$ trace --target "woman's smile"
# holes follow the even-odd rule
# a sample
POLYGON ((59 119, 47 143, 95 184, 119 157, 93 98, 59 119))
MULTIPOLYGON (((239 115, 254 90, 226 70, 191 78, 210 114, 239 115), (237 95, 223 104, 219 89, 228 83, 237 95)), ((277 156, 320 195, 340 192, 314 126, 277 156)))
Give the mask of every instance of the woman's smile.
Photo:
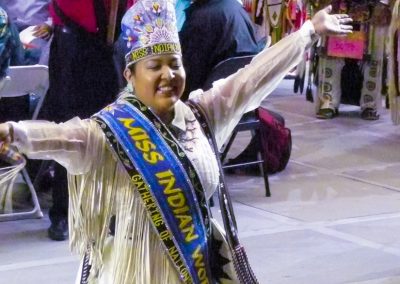
POLYGON ((164 95, 172 96, 177 94, 176 93, 177 88, 173 86, 169 85, 165 85, 163 86, 159 86, 157 89, 157 93, 164 95))

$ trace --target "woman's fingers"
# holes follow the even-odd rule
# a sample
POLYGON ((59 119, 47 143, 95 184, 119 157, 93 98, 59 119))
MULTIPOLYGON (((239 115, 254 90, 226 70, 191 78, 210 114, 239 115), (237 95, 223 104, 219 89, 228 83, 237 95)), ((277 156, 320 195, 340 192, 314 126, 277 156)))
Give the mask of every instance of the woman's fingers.
POLYGON ((350 18, 349 15, 345 14, 335 14, 332 16, 334 16, 339 19, 348 18, 350 18))
POLYGON ((348 31, 352 31, 353 30, 353 26, 349 25, 341 25, 341 29, 348 31))
POLYGON ((339 19, 339 23, 344 24, 352 23, 353 21, 351 18, 347 17, 343 18, 339 18, 338 21, 339 19))
POLYGON ((33 36, 42 38, 47 39, 51 34, 51 27, 46 24, 41 24, 43 25, 37 25, 33 30, 33 36))
POLYGON ((33 33, 34 36, 39 37, 43 37, 48 35, 48 31, 44 29, 39 29, 33 33))

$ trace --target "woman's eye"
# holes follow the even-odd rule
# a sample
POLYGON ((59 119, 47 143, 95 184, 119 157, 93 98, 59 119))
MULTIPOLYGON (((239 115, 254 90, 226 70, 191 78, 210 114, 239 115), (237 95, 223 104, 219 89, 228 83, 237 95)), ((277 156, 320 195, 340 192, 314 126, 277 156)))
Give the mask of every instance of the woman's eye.
POLYGON ((151 64, 146 67, 151 70, 156 70, 160 68, 160 65, 155 64, 151 64))
POLYGON ((177 62, 176 63, 172 63, 170 67, 173 69, 178 69, 182 66, 181 63, 177 62))

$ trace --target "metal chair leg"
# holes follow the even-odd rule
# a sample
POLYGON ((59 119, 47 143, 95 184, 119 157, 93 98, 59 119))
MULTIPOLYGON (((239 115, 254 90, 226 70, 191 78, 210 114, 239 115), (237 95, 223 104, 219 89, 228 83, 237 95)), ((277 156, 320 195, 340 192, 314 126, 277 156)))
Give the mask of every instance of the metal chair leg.
POLYGON ((262 165, 262 171, 265 187, 265 195, 266 197, 270 197, 271 195, 269 183, 269 180, 266 167, 265 162, 263 162, 262 165))
POLYGON ((222 151, 222 154, 221 152, 220 157, 221 163, 223 163, 228 153, 233 142, 236 137, 237 133, 237 131, 235 130, 232 135, 229 139, 228 143, 227 143, 222 151))
POLYGON ((7 221, 25 219, 32 218, 42 218, 43 214, 41 210, 38 198, 28 174, 28 173, 25 167, 21 172, 22 175, 29 189, 34 207, 31 211, 23 212, 8 213, 4 214, 0 214, 0 221, 7 221))
MULTIPOLYGON (((260 136, 258 148, 259 150, 260 160, 262 160, 261 167, 261 171, 263 176, 265 188, 265 196, 270 198, 271 194, 270 190, 268 174, 267 163, 264 158, 265 157, 265 153, 264 149, 262 145, 262 140, 260 136)), ((260 133, 257 134, 260 135, 260 133)))

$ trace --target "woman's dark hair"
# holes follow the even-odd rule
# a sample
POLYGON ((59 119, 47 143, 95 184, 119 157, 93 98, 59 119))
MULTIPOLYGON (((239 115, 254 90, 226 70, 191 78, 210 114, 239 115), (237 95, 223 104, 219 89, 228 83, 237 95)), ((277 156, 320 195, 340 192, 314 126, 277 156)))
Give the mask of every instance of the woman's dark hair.
POLYGON ((131 74, 135 74, 136 68, 136 64, 135 63, 130 65, 129 64, 128 69, 133 73, 131 74))

